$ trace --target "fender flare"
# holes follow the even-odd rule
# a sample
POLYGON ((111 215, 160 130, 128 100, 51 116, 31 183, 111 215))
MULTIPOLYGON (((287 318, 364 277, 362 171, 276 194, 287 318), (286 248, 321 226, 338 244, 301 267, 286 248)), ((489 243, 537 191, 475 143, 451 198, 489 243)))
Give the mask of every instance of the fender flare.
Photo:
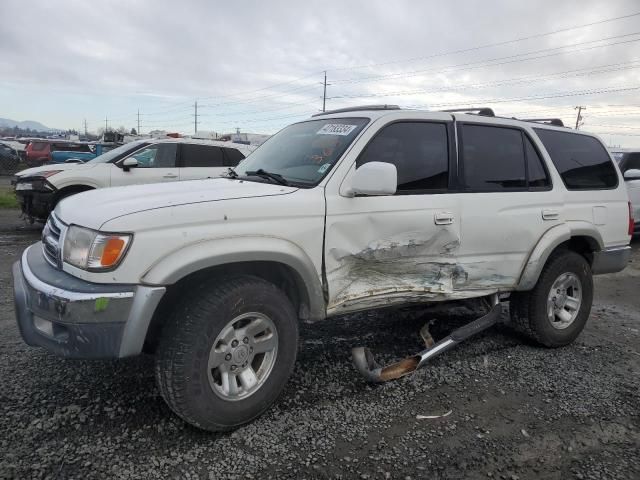
POLYGON ((517 291, 524 291, 531 290, 535 285, 543 268, 552 252, 561 244, 569 240, 573 237, 582 236, 591 238, 596 246, 597 250, 601 250, 605 246, 600 234, 592 223, 580 221, 573 221, 556 225, 547 230, 538 242, 526 262, 516 288, 517 291))
POLYGON ((147 285, 164 286, 173 284, 188 275, 207 268, 228 264, 252 262, 275 262, 291 268, 299 278, 295 279, 298 288, 304 288, 309 304, 309 320, 323 319, 326 315, 323 289, 320 275, 308 255, 298 246, 290 241, 275 237, 259 236, 242 236, 206 240, 191 244, 170 253, 151 266, 142 276, 142 283, 147 285))

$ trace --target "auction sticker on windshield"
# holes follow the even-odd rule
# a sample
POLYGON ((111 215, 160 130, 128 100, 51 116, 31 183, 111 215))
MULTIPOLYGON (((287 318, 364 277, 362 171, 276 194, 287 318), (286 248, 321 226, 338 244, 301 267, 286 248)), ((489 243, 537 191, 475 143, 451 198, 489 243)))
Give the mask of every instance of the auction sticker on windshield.
POLYGON ((336 135, 345 136, 349 135, 352 131, 358 127, 357 125, 339 124, 326 124, 316 133, 319 135, 336 135))

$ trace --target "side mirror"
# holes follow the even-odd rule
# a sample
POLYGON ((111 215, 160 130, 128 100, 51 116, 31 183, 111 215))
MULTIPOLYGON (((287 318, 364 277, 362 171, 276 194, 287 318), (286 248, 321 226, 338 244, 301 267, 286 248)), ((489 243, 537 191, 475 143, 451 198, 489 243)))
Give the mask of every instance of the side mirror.
POLYGON ((130 157, 125 159, 122 163, 123 171, 128 172, 132 168, 134 168, 138 166, 138 160, 132 157, 130 157))
POLYGON ((352 178, 350 187, 346 193, 348 196, 363 195, 373 195, 377 196, 392 195, 396 193, 397 187, 397 170, 394 164, 383 162, 369 162, 357 168, 352 178))
POLYGON ((627 180, 640 180, 640 169, 630 169, 624 172, 624 179, 627 180))

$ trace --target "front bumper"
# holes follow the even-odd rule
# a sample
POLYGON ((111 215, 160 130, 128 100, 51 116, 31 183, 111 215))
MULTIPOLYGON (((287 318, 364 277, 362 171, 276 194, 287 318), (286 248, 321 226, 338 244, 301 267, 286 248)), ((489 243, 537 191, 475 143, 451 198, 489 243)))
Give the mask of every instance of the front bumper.
POLYGON ((594 253, 594 256, 592 264, 592 274, 600 274, 615 273, 623 270, 628 264, 631 253, 631 247, 627 244, 626 246, 612 247, 594 253))
POLYGON ((40 242, 26 249, 21 260, 13 265, 15 311, 19 330, 25 342, 32 346, 40 346, 59 356, 74 358, 118 358, 135 355, 141 352, 148 327, 156 307, 166 288, 136 285, 95 284, 83 281, 65 272, 56 269, 47 263, 43 256, 40 242))

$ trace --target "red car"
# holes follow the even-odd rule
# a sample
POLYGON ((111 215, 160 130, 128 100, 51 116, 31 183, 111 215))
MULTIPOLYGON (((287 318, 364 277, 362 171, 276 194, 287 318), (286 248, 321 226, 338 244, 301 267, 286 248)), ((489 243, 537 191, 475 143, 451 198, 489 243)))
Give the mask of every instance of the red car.
POLYGON ((27 146, 25 150, 25 161, 29 167, 39 166, 51 161, 51 152, 58 150, 80 152, 91 152, 90 146, 86 144, 57 140, 51 140, 44 139, 40 140, 32 140, 27 146))

